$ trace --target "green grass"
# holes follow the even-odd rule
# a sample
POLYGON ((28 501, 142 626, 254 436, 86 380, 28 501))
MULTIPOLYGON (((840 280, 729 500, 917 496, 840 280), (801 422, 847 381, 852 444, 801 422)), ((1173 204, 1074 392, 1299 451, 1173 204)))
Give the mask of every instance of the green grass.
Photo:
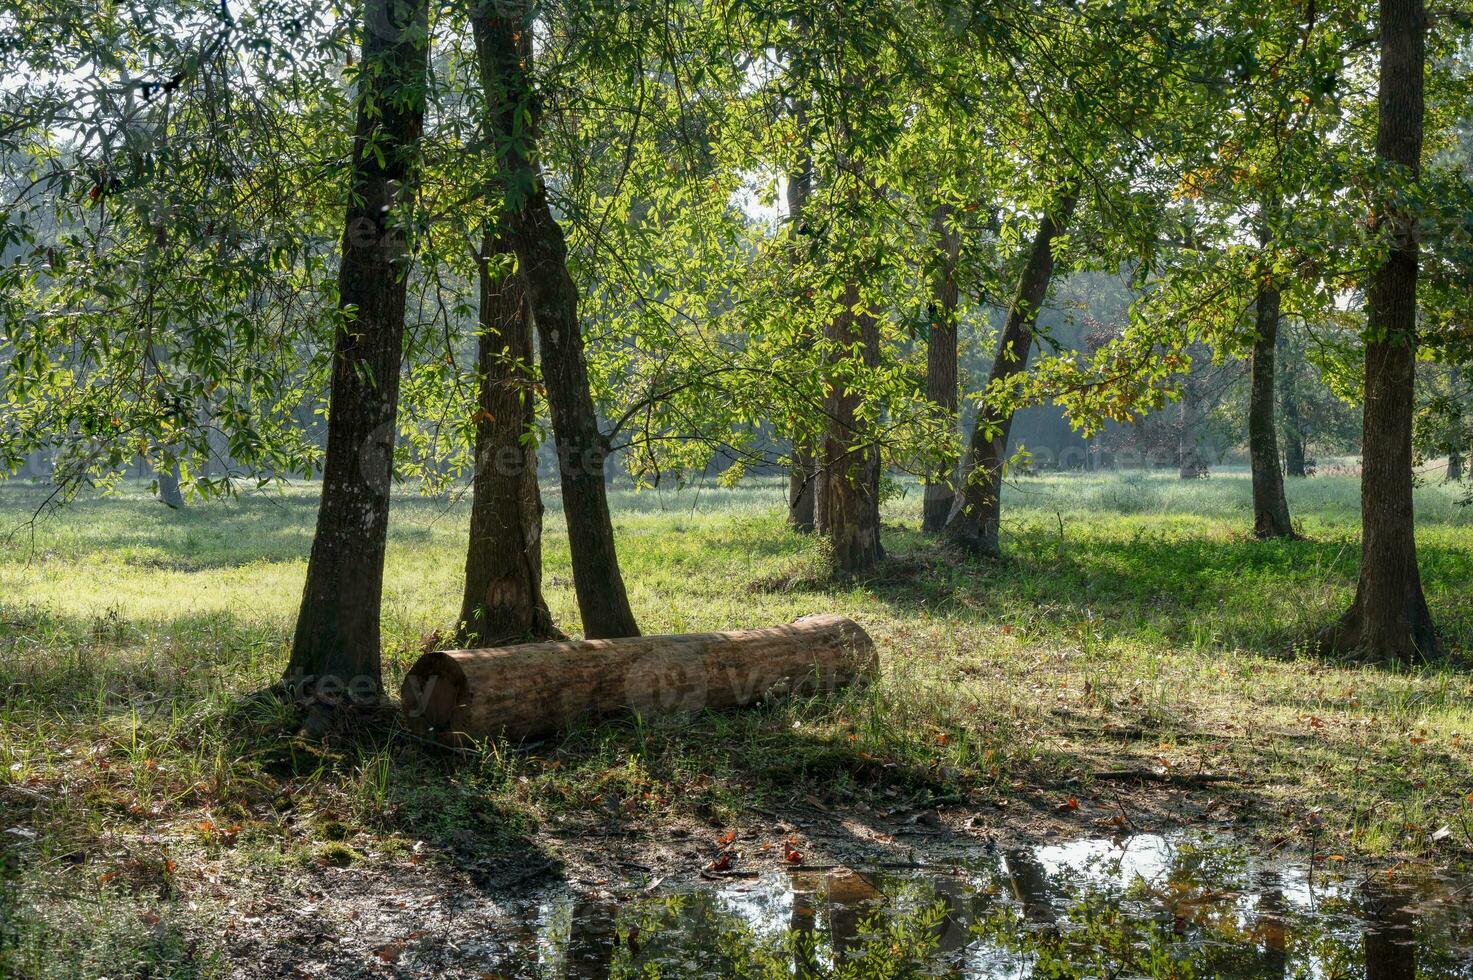
MULTIPOLYGON (((1431 484, 1418 490, 1419 549, 1429 602, 1448 646, 1448 660, 1412 671, 1349 665, 1306 656, 1304 642, 1349 604, 1359 555, 1356 481, 1342 476, 1290 482, 1291 504, 1308 540, 1283 544, 1252 541, 1248 484, 1240 472, 1188 484, 1158 473, 1023 478, 1008 493, 1004 564, 960 560, 919 535, 917 492, 887 505, 887 565, 866 581, 829 582, 816 543, 784 528, 777 481, 673 493, 615 491, 615 522, 630 599, 647 633, 769 625, 816 611, 839 611, 861 622, 879 645, 884 676, 866 691, 689 719, 624 719, 584 728, 528 750, 497 743, 470 757, 447 757, 372 726, 350 743, 323 748, 292 739, 282 707, 250 696, 282 671, 310 543, 316 495, 308 488, 168 511, 136 490, 76 503, 9 539, 0 555, 0 849, 7 850, 11 966, 23 975, 85 975, 116 946, 141 963, 118 973, 209 974, 219 967, 207 923, 221 882, 287 878, 313 863, 361 867, 425 841, 435 857, 459 864, 485 854, 556 859, 555 837, 613 819, 653 833, 676 822, 722 825, 815 800, 834 810, 951 796, 982 804, 1031 800, 1036 808, 1091 791, 1091 772, 1134 765, 1230 773, 1243 781, 1218 793, 1251 817, 1244 830, 1352 852, 1440 858, 1473 846, 1473 601, 1473 508, 1459 508, 1456 491, 1431 484)), ((428 633, 449 626, 458 610, 468 505, 406 497, 395 500, 384 598, 385 662, 393 691, 428 633)), ((555 494, 549 494, 546 589, 557 622, 577 632, 566 540, 555 494)), ((0 528, 22 523, 42 497, 34 489, 0 485, 0 528)))

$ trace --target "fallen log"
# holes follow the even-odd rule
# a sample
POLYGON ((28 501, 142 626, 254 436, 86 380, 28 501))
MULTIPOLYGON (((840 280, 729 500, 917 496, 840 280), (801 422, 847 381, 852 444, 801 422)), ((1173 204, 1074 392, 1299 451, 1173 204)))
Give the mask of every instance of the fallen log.
POLYGON ((645 716, 749 705, 776 695, 833 690, 876 672, 878 659, 872 640, 858 624, 840 615, 815 615, 782 626, 718 633, 645 636, 618 639, 544 642, 480 650, 444 650, 425 653, 408 672, 401 690, 403 716, 409 730, 452 746, 500 735, 516 740, 545 735, 582 720, 633 711, 645 716))

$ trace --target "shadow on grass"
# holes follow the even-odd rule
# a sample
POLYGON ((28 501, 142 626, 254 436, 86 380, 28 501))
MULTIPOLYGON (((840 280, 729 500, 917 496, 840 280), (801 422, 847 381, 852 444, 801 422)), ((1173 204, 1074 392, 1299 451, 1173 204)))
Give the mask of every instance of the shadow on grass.
MULTIPOLYGON (((1305 651, 1318 630, 1333 621, 1354 597, 1360 546, 1351 539, 1260 542, 1251 538, 1207 538, 1167 533, 1080 539, 1032 528, 1010 539, 1003 560, 976 560, 906 529, 889 529, 890 557, 872 574, 856 579, 880 600, 908 614, 960 615, 1041 635, 1074 632, 1084 624, 1102 638, 1240 649, 1269 657, 1288 657, 1305 651)), ((1445 545, 1425 543, 1418 548, 1422 580, 1451 665, 1464 664, 1473 645, 1473 609, 1466 601, 1467 582, 1473 579, 1473 552, 1445 545)), ((753 591, 829 591, 845 583, 800 575, 788 578, 779 575, 751 584, 753 591)))
POLYGON ((57 552, 71 559, 100 555, 117 558, 134 567, 187 572, 236 567, 260 560, 279 561, 304 558, 310 549, 317 499, 303 495, 272 496, 254 495, 226 501, 196 502, 174 511, 156 501, 136 496, 86 499, 69 502, 59 509, 35 515, 32 526, 32 511, 44 498, 44 494, 0 487, 0 540, 19 559, 57 552))

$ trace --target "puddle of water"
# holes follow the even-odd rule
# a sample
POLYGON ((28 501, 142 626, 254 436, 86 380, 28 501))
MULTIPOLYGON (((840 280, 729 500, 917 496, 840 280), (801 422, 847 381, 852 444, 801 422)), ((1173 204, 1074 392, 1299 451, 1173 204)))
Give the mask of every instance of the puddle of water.
POLYGON ((525 930, 505 940, 505 975, 580 978, 631 977, 1262 977, 1473 978, 1473 878, 1403 878, 1383 872, 1355 877, 1324 863, 1313 868, 1202 837, 1140 835, 1115 841, 1093 840, 992 854, 973 864, 943 871, 795 870, 623 899, 557 897, 529 910, 525 930))

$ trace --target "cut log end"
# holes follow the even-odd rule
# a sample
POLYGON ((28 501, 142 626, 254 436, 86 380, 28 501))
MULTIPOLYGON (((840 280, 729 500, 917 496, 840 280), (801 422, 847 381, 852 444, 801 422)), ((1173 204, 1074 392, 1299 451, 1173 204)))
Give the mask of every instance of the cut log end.
POLYGON ((425 654, 411 669, 401 689, 406 726, 421 735, 454 745, 500 736, 516 739, 541 736, 582 721, 630 711, 645 716, 751 705, 775 696, 834 690, 874 674, 878 667, 875 645, 862 627, 841 615, 807 616, 788 625, 730 632, 536 643, 480 650, 443 650, 425 654))

